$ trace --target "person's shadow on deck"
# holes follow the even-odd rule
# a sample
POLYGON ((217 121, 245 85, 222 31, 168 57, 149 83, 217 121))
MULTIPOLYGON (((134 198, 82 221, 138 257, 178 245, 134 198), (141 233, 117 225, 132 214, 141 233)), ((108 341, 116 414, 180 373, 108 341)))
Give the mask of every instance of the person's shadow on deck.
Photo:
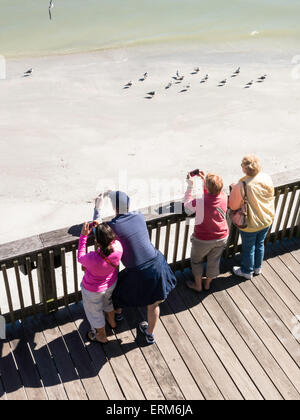
MULTIPOLYGON (((68 383, 70 388, 77 386, 79 395, 85 379, 97 380, 101 381, 101 374, 104 367, 108 364, 113 378, 115 374, 114 367, 119 361, 126 364, 126 354, 134 349, 141 348, 147 345, 143 335, 139 332, 138 323, 146 318, 146 308, 130 309, 124 309, 124 320, 119 323, 117 328, 114 332, 108 328, 109 344, 104 346, 97 343, 89 343, 86 339, 86 334, 90 328, 85 316, 82 301, 48 315, 41 314, 35 317, 28 318, 23 322, 16 322, 15 326, 7 325, 7 340, 0 340, 0 397, 3 397, 5 391, 9 394, 24 389, 36 389, 41 395, 44 387, 46 391, 54 387, 54 394, 64 393, 70 398, 67 389, 68 383)), ((188 288, 185 283, 193 277, 190 269, 186 269, 182 272, 177 272, 178 280, 178 285, 161 306, 161 317, 172 315, 188 310, 201 303, 211 294, 229 289, 245 281, 231 274, 231 267, 239 262, 235 259, 225 261, 220 276, 212 282, 210 291, 198 293, 188 288)), ((267 258, 282 253, 287 252, 287 248, 282 247, 266 253, 267 258)), ((299 248, 299 240, 294 248, 299 248)))
MULTIPOLYGON (((110 342, 106 346, 98 343, 89 343, 86 338, 89 326, 84 314, 82 303, 81 302, 47 315, 40 314, 36 317, 31 317, 22 322, 16 322, 14 326, 7 325, 7 340, 0 342, 0 397, 2 397, 5 391, 9 394, 26 389, 35 389, 39 396, 46 395, 48 389, 52 389, 52 395, 66 393, 66 397, 70 398, 66 389, 66 383, 78 388, 76 396, 80 392, 80 388, 84 388, 82 381, 89 378, 100 383, 101 372, 104 366, 114 358, 116 363, 123 358, 122 363, 128 363, 124 359, 127 353, 134 349, 148 345, 138 327, 139 322, 146 319, 146 308, 130 309, 124 309, 124 320, 119 323, 117 329, 113 332, 108 326, 107 331, 110 342)), ((195 305, 200 303, 208 293, 199 294, 193 301, 185 298, 190 294, 194 292, 187 289, 180 277, 175 293, 179 293, 181 297, 181 305, 175 304, 170 293, 170 299, 161 305, 161 315, 171 314, 188 309, 190 304, 195 305)), ((237 282, 237 278, 230 276, 225 279, 221 277, 214 281, 211 292, 234 286, 237 282)), ((184 276, 190 276, 189 271, 185 269, 184 276)), ((112 365, 108 368, 114 370, 112 365)))

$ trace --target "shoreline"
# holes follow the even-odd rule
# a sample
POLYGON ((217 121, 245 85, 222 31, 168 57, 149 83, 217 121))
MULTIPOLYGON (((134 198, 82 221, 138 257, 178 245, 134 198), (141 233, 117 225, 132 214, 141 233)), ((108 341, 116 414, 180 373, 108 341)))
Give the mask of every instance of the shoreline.
POLYGON ((265 55, 267 53, 270 55, 283 54, 297 54, 298 48, 298 39, 288 35, 283 43, 280 36, 274 37, 265 35, 263 37, 259 31, 256 35, 246 34, 240 38, 235 40, 231 39, 226 40, 220 39, 208 39, 194 38, 189 36, 178 38, 174 36, 163 38, 149 38, 135 40, 135 39, 123 42, 119 41, 118 43, 99 46, 81 47, 79 50, 74 48, 62 50, 54 50, 30 52, 24 54, 18 53, 8 53, 3 55, 9 60, 42 59, 78 55, 89 55, 107 53, 116 51, 133 50, 145 52, 148 51, 163 51, 175 49, 184 50, 182 49, 192 50, 196 48, 207 55, 214 54, 240 54, 244 52, 247 54, 265 55))

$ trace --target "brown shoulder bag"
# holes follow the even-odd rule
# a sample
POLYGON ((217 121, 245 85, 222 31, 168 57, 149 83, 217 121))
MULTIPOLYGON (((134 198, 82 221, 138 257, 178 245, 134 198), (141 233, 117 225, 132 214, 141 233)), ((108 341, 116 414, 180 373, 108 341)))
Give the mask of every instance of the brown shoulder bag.
POLYGON ((248 205, 247 190, 245 181, 243 181, 244 195, 243 203, 240 208, 236 210, 232 210, 230 209, 229 213, 229 217, 232 223, 233 224, 238 228, 243 229, 247 228, 248 224, 248 205))

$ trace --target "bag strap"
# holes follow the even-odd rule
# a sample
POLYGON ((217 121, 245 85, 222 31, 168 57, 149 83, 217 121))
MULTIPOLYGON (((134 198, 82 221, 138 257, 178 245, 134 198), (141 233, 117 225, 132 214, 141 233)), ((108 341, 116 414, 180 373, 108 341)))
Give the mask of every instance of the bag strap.
POLYGON ((226 214, 223 209, 219 208, 221 207, 216 207, 216 210, 222 215, 225 220, 226 220, 226 214))
POLYGON ((246 202, 246 205, 248 200, 247 193, 247 185, 245 181, 242 181, 243 186, 244 196, 242 197, 245 204, 246 202))
POLYGON ((245 181, 243 181, 244 190, 245 198, 247 198, 247 185, 245 181))
POLYGON ((107 263, 116 269, 118 268, 118 265, 113 264, 106 256, 102 254, 100 250, 98 248, 97 252, 105 261, 107 263))

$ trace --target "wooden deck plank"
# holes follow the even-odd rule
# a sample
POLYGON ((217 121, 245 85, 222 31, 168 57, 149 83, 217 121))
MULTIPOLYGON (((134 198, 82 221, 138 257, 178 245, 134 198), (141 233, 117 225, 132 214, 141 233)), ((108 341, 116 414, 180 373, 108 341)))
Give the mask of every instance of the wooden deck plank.
MULTIPOLYGON (((273 381, 276 385, 284 397, 287 398, 291 396, 295 399, 300 399, 299 388, 300 390, 300 371, 295 363, 268 326, 258 313, 251 303, 244 294, 240 288, 233 288, 227 291, 232 300, 232 306, 236 306, 240 311, 242 315, 239 318, 240 324, 243 316, 248 321, 255 332, 268 351, 272 359, 270 359, 273 374, 274 371, 274 377, 273 381), (278 387, 282 384, 281 388, 278 387)), ((258 340, 257 342, 257 349, 258 347, 258 340)))
MULTIPOLYGON (((266 385, 271 382, 269 393, 272 393, 268 399, 293 399, 294 397, 298 397, 297 392, 288 379, 275 360, 256 334, 230 297, 227 292, 224 291, 214 295, 219 304, 230 319, 234 326, 241 336, 258 362, 263 373, 262 381, 266 381, 266 385), (266 380, 266 376, 268 377, 268 381, 266 380)), ((266 387, 263 383, 262 385, 259 377, 255 377, 256 382, 266 397, 266 387)))
POLYGON ((296 250, 291 251, 291 254, 298 262, 300 265, 300 249, 296 250))
MULTIPOLYGON (((94 345, 101 346, 110 365, 116 377, 124 395, 125 399, 132 400, 144 400, 145 398, 144 394, 140 387, 138 382, 126 358, 123 353, 118 340, 114 339, 110 339, 109 343, 105 345, 102 345, 98 343, 91 343, 94 345)), ((89 326, 87 330, 88 332, 89 326)))
POLYGON ((84 342, 87 350, 92 360, 97 371, 100 376, 105 390, 110 400, 124 400, 125 398, 117 378, 107 358, 102 346, 97 343, 91 343, 87 340, 86 335, 90 328, 89 324, 85 317, 83 308, 82 303, 78 303, 69 306, 70 313, 83 342, 84 342))
MULTIPOLYGON (((126 321, 122 322, 123 327, 123 331, 118 327, 115 331, 117 340, 120 340, 120 344, 124 354, 132 368, 140 385, 144 392, 147 399, 164 399, 163 395, 159 388, 151 371, 137 345, 126 321)), ((82 314, 81 312, 82 322, 84 317, 85 319, 83 308, 81 305, 82 314)), ((86 333, 89 329, 89 325, 87 321, 85 324, 86 328, 86 333)), ((69 309, 76 307, 73 304, 69 309)), ((73 309, 70 313, 74 314, 73 309)), ((102 371, 101 378, 104 376, 102 371)), ((75 305, 78 309, 79 305, 75 305)), ((123 396, 122 392, 120 391, 122 396, 123 396)), ((106 388, 104 384, 105 390, 106 388)))
POLYGON ((288 306, 295 316, 299 315, 299 302, 295 295, 291 291, 282 281, 280 277, 265 260, 262 265, 262 272, 263 276, 286 304, 288 306))
POLYGON ((36 363, 48 397, 51 400, 66 400, 68 399, 65 391, 58 374, 57 370, 53 361, 46 342, 43 332, 41 332, 41 326, 37 318, 30 317, 21 323, 27 341, 34 359, 36 363))
POLYGON ((147 362, 138 346, 134 336, 128 324, 125 319, 120 323, 118 323, 117 328, 114 330, 116 338, 120 341, 122 350, 132 369, 135 373, 138 382, 144 393, 147 400, 165 400, 164 396, 147 362))
MULTIPOLYGON (((244 399, 254 400, 259 400, 264 399, 257 389, 249 375, 245 367, 248 367, 248 363, 252 361, 250 352, 246 353, 244 361, 243 356, 248 349, 239 335, 235 330, 224 331, 224 327, 220 329, 207 310, 204 305, 203 294, 199 294, 187 288, 183 291, 178 289, 185 303, 190 309, 191 313, 218 356, 224 366, 237 386, 244 399)), ((185 271, 185 276, 188 276, 185 271)), ((223 313, 223 318, 225 318, 223 313)))
POLYGON ((107 396, 97 372, 81 340, 76 327, 71 317, 68 309, 64 308, 54 314, 56 320, 65 342, 79 376, 80 377, 88 397, 91 400, 107 400, 107 396))
MULTIPOLYGON (((292 313, 290 309, 284 301, 276 292, 263 276, 264 275, 259 275, 261 276, 256 276, 252 278, 252 283, 259 291, 272 308, 291 333, 293 333, 295 326, 295 317, 293 313, 292 313)), ((300 337, 297 341, 300 342, 300 337)))
POLYGON ((230 376, 219 359, 214 350, 194 319, 192 315, 182 300, 177 290, 172 293, 168 299, 168 302, 176 316, 182 327, 185 331, 206 367, 226 400, 242 400, 244 399, 230 376))
POLYGON ((110 340, 108 344, 104 346, 104 350, 108 358, 120 385, 125 396, 126 400, 144 400, 145 398, 143 391, 141 389, 132 369, 123 353, 119 343, 117 340, 110 340))
POLYGON ((300 284, 300 265, 296 258, 290 253, 287 253, 279 256, 280 259, 285 265, 292 274, 293 274, 300 284))
POLYGON ((184 396, 181 391, 171 371, 156 344, 150 346, 145 344, 145 341, 138 329, 135 329, 143 318, 139 312, 132 308, 126 308, 124 311, 124 315, 128 324, 140 347, 141 351, 158 383, 166 400, 183 400, 184 396))
POLYGON ((206 367, 197 353, 182 327, 170 309, 168 303, 164 302, 161 306, 161 319, 163 324, 184 362, 189 370, 192 377, 206 400, 224 400, 223 396, 210 375, 206 367), (179 336, 181 340, 177 340, 179 336))
MULTIPOLYGON (((168 331, 160 318, 155 328, 156 345, 161 353, 174 377, 180 389, 183 394, 185 399, 198 400, 204 400, 204 396, 203 396, 201 391, 197 385, 190 371, 182 357, 182 355, 175 345, 171 339, 168 331)), ((146 312, 143 307, 141 311, 144 320, 146 318, 146 312)))
POLYGON ((42 315, 39 319, 42 326, 44 335, 58 371, 69 400, 87 400, 87 394, 76 371, 67 349, 65 345, 64 340, 56 323, 52 315, 42 315))
POLYGON ((300 367, 300 348, 299 344, 291 333, 281 320, 273 310, 272 308, 255 287, 252 282, 246 282, 241 284, 240 285, 241 289, 261 316, 271 329, 281 343, 285 348, 296 364, 300 367))
POLYGON ((0 358, 0 368, 1 376, 3 383, 6 395, 7 400, 26 400, 28 399, 23 385, 20 378, 9 343, 9 339, 4 341, 0 342, 1 357, 0 358))
POLYGON ((210 400, 223 400, 224 398, 203 362, 199 355, 196 351, 181 325, 171 309, 168 303, 164 302, 161 306, 161 319, 179 353, 186 364, 205 399, 210 400))
MULTIPOLYGON (((224 301, 228 296, 225 291, 219 291, 205 299, 204 305, 218 326, 224 333, 225 337, 233 348, 244 367, 264 399, 273 400, 281 400, 282 398, 276 387, 265 372, 257 359, 249 347, 249 341, 254 338, 248 333, 249 325, 244 325, 246 333, 242 335, 240 333, 232 322, 236 314, 234 314, 232 308, 224 310, 224 301)), ((244 328, 242 322, 240 328, 244 328)))
MULTIPOLYGON (((244 283, 228 273, 214 281, 211 292, 198 294, 189 289, 180 280, 177 288, 161 306, 161 316, 155 331, 156 344, 148 346, 137 327, 140 320, 145 319, 145 308, 124 310, 125 319, 114 332, 108 329, 111 343, 107 346, 87 342, 85 335, 89 328, 81 303, 47 316, 43 315, 17 323, 16 327, 9 326, 10 331, 7 340, 0 343, 0 400, 11 399, 87 399, 136 400, 147 399, 151 400, 210 399, 300 399, 300 337, 295 336, 295 321, 300 312, 300 251, 295 244, 283 243, 271 252, 270 257, 263 264, 263 274, 244 283)), ((191 275, 187 270, 183 273, 182 278, 191 275)))
MULTIPOLYGON (((282 280, 297 298, 300 305, 300 283, 297 278, 292 273, 285 264, 280 258, 281 257, 277 257, 269 259, 268 258, 268 263, 273 269, 281 278, 282 280)), ((299 268, 299 273, 300 271, 300 265, 299 268)))
POLYGON ((27 340, 24 334, 22 326, 20 322, 17 322, 13 328, 7 328, 7 337, 11 340, 10 343, 11 347, 14 357, 24 388, 29 400, 47 400, 48 398, 38 372, 36 366, 32 357, 29 350, 27 340))

